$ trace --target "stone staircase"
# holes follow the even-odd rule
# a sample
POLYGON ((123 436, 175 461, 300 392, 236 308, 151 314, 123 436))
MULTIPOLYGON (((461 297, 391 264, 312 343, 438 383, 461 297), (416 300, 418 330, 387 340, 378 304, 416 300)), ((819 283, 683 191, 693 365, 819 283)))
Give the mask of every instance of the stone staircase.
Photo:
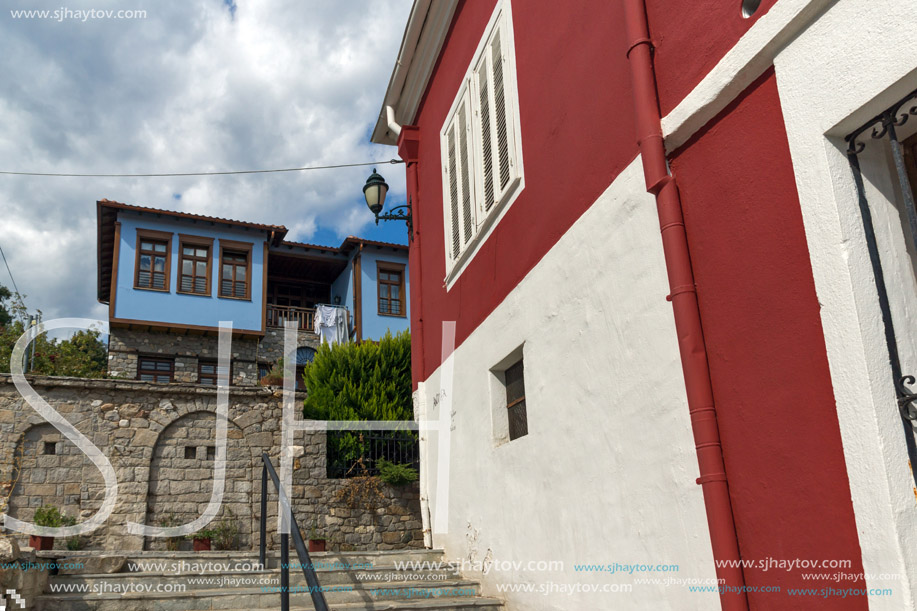
MULTIPOLYGON (((213 610, 236 611, 277 611, 280 607, 280 574, 278 552, 269 553, 266 568, 260 570, 256 552, 130 552, 101 561, 90 552, 62 552, 39 552, 44 560, 56 559, 59 563, 83 561, 86 570, 119 570, 115 572, 71 572, 65 570, 51 577, 45 593, 34 601, 35 611, 190 611, 213 610)), ((443 558, 442 550, 407 550, 384 552, 327 552, 310 554, 331 611, 475 611, 504 609, 501 600, 481 597, 479 584, 443 570, 397 570, 396 562, 441 562, 443 558)), ((290 573, 290 601, 292 611, 309 611, 313 609, 303 573, 293 552, 290 573)))

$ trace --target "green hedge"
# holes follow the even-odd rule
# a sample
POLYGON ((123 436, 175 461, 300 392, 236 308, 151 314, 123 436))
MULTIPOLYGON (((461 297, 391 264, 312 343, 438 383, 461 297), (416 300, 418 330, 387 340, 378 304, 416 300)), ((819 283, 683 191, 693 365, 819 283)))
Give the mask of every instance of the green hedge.
MULTIPOLYGON (((308 395, 304 403, 304 417, 308 419, 339 421, 363 421, 370 420, 407 421, 413 419, 411 388, 410 334, 405 331, 393 336, 389 332, 378 342, 351 343, 332 346, 325 344, 320 347, 312 363, 304 367, 304 380, 308 395)), ((332 465, 329 458, 329 471, 336 470, 348 471, 352 462, 366 455, 367 447, 359 432, 328 432, 329 456, 341 463, 332 465)))
POLYGON ((377 343, 369 342, 340 344, 333 346, 324 343, 317 352, 312 363, 305 367, 304 380, 308 395, 304 403, 304 416, 311 419, 326 420, 409 420, 413 419, 411 394, 410 333, 405 331, 393 336, 389 332, 377 343))

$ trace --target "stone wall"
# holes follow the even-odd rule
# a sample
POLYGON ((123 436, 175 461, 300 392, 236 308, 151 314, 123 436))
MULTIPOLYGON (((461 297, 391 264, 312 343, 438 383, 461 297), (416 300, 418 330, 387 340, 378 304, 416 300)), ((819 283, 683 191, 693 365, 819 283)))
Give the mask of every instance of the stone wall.
MULTIPOLYGON (((100 380, 31 376, 27 378, 37 392, 103 452, 113 465, 119 482, 117 504, 106 525, 83 539, 89 549, 124 550, 165 549, 167 540, 126 534, 125 522, 132 521, 156 526, 187 523, 200 516, 210 497, 215 453, 216 389, 189 384, 153 384, 130 380, 100 380)), ((30 522, 36 507, 51 503, 82 522, 98 510, 105 495, 100 471, 74 445, 30 408, 5 374, 0 374, 0 510, 8 497, 9 515, 30 522)), ((417 485, 397 488, 382 485, 372 501, 354 506, 339 496, 349 481, 326 478, 325 432, 299 432, 295 434, 292 500, 296 517, 307 537, 314 519, 317 530, 330 541, 333 549, 371 550, 423 546, 417 485)), ((282 410, 279 390, 260 387, 233 387, 230 391, 227 474, 220 518, 230 518, 239 528, 237 544, 246 550, 256 546, 260 505, 261 454, 266 451, 279 469, 282 410)), ((269 493, 268 513, 272 547, 279 545, 276 534, 277 494, 269 493)), ((182 548, 190 547, 190 541, 179 541, 182 548)))
MULTIPOLYGON (((138 355, 152 356, 157 355, 175 357, 174 381, 181 383, 197 383, 199 360, 216 360, 218 355, 218 338, 213 335, 182 335, 161 330, 146 331, 110 328, 108 372, 113 377, 123 379, 133 379, 137 377, 138 355)), ((283 328, 268 328, 263 338, 237 337, 232 339, 232 384, 242 386, 258 385, 259 380, 259 365, 272 366, 283 354, 283 328)), ((307 346, 317 349, 319 345, 319 337, 313 333, 300 331, 298 335, 297 347, 307 346)))

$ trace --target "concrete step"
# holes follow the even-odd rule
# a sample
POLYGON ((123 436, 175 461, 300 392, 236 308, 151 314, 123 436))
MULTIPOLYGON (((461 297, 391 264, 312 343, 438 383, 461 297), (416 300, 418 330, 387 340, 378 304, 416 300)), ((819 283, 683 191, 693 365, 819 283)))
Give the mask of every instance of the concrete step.
MULTIPOLYGON (((126 551, 122 552, 105 552, 105 556, 122 556, 126 557, 124 572, 181 573, 199 574, 209 572, 221 574, 231 570, 251 570, 258 562, 258 552, 245 551, 170 552, 156 551, 126 551)), ((443 560, 443 550, 411 550, 380 551, 372 552, 313 552, 310 557, 317 570, 341 568, 357 570, 385 567, 393 567, 396 560, 400 562, 437 562, 443 560)), ((76 563, 100 554, 96 551, 46 551, 37 553, 38 557, 47 561, 55 560, 59 563, 76 563)), ((267 568, 278 568, 280 563, 279 551, 269 551, 266 556, 267 568)), ((295 565, 298 561, 295 550, 291 549, 290 562, 295 565)))
MULTIPOLYGON (((279 568, 265 570, 209 572, 132 572, 101 574, 56 575, 51 578, 53 584, 65 584, 73 588, 85 585, 88 590, 103 591, 117 589, 122 591, 127 589, 127 584, 139 584, 148 579, 155 579, 157 583, 166 584, 173 589, 180 584, 187 590, 208 589, 215 587, 239 587, 243 585, 279 584, 281 572, 279 568)), ((427 571, 399 570, 393 564, 388 566, 382 565, 365 569, 349 570, 318 568, 316 572, 320 584, 324 586, 348 584, 353 585, 369 583, 377 584, 424 581, 441 582, 457 579, 456 574, 445 570, 431 570, 427 571)), ((300 585, 306 583, 303 571, 297 567, 292 567, 289 572, 291 585, 300 585)))
MULTIPOLYGON (((248 587, 192 590, 184 592, 159 592, 47 594, 35 599, 35 611, 120 611, 126 609, 133 611, 202 611, 236 609, 276 609, 280 599, 280 592, 248 587)), ((478 582, 461 580, 445 582, 419 582, 403 583, 393 587, 389 584, 362 585, 342 591, 325 591, 325 597, 332 609, 350 610, 363 609, 426 609, 475 608, 481 600, 478 582), (403 606, 410 601, 414 606, 403 606), (439 606, 430 607, 433 602, 439 606)), ((292 603, 308 608, 311 599, 309 593, 293 591, 290 596, 292 603)))

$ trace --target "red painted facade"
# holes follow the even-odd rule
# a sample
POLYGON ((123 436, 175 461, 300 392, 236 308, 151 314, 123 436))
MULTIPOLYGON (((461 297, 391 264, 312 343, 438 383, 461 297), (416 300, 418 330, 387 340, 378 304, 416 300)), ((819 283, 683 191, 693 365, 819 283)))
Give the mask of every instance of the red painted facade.
POLYGON ((742 17, 741 0, 646 0, 646 10, 655 50, 654 57, 662 116, 669 113, 703 78, 738 41, 746 31, 775 4, 778 0, 762 0, 756 12, 749 18, 742 17))
POLYGON ((550 0, 532 0, 513 12, 525 179, 526 187, 449 292, 444 285, 446 270, 440 153, 440 131, 496 3, 492 1, 477 0, 460 4, 416 120, 420 130, 419 197, 422 219, 423 277, 411 286, 424 286, 422 317, 424 326, 423 366, 414 381, 426 379, 441 363, 441 321, 457 320, 457 347, 511 291, 637 154, 628 67, 624 59, 626 48, 624 32, 619 25, 624 15, 619 5, 601 0, 583 0, 578 11, 559 10, 563 7, 550 0), (604 95, 582 95, 584 91, 608 93, 604 95))
MULTIPOLYGON (((710 366, 724 455, 743 559, 850 559, 854 564, 846 573, 862 572, 860 550, 817 299, 775 77, 771 69, 673 156, 672 168, 680 189, 710 366)), ((865 598, 788 598, 786 588, 838 587, 836 582, 803 581, 801 571, 745 570, 748 587, 781 585, 783 594, 749 594, 753 608, 808 609, 865 609, 865 598)))
MULTIPOLYGON (((853 561, 844 572, 862 572, 861 557, 814 282, 775 78, 770 70, 670 158, 680 190, 740 551, 744 560, 840 559, 853 561)), ((476 329, 638 154, 621 3, 583 0, 575 12, 548 0, 513 3, 525 188, 450 290, 445 287, 446 264, 439 134, 494 7, 494 1, 460 2, 416 119, 419 154, 416 175, 417 233, 411 255, 415 384, 428 378, 441 364, 441 322, 457 320, 457 346, 476 329)), ((739 2, 646 0, 651 39, 656 43, 656 77, 662 115, 673 108, 777 0, 764 0, 753 18, 742 19, 739 2)), ((864 609, 866 598, 790 597, 787 588, 841 587, 836 583, 802 580, 802 571, 745 569, 747 587, 780 586, 781 594, 748 593, 751 609, 864 609)))

